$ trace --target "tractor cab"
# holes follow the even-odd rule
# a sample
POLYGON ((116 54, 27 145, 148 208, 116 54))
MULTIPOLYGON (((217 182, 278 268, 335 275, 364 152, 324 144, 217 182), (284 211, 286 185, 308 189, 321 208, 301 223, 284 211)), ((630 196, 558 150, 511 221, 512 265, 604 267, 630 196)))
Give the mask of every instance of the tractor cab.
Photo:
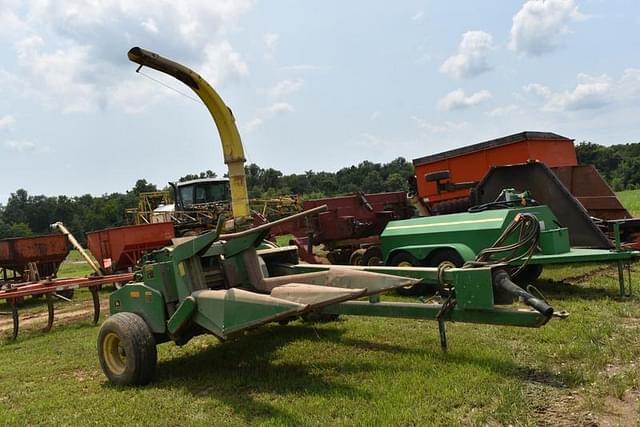
POLYGON ((195 209, 212 205, 228 204, 230 199, 230 185, 228 179, 205 178, 175 183, 170 183, 174 188, 176 204, 176 210, 182 211, 195 209))

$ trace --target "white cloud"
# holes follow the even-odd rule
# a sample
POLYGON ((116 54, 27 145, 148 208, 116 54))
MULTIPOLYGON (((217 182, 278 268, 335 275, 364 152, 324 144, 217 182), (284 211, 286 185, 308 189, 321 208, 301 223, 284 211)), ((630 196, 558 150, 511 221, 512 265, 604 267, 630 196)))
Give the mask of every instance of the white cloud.
POLYGON ((290 104, 286 102, 277 102, 272 104, 267 107, 262 109, 258 112, 254 118, 244 125, 245 132, 249 133, 254 131, 276 116, 287 113, 291 113, 295 111, 294 107, 290 104))
POLYGON ((49 92, 50 100, 62 103, 62 110, 66 112, 83 112, 95 110, 99 103, 98 95, 95 81, 90 77, 95 71, 95 67, 90 60, 90 46, 75 45, 66 49, 59 49, 49 53, 43 52, 44 40, 39 36, 31 36, 18 42, 17 46, 18 62, 28 75, 32 77, 32 84, 36 87, 42 86, 41 89, 49 92))
POLYGON ((391 143, 391 141, 372 134, 367 132, 364 132, 359 135, 361 139, 357 143, 362 146, 382 148, 381 147, 389 146, 391 143))
POLYGON ((381 116, 381 112, 379 111, 375 111, 371 113, 370 118, 371 121, 374 121, 380 118, 381 116))
POLYGON ((552 112, 576 110, 595 109, 600 108, 608 104, 612 101, 612 81, 607 75, 597 76, 592 76, 585 74, 579 74, 577 78, 578 82, 575 88, 571 91, 554 92, 548 87, 538 83, 529 84, 523 88, 525 92, 534 94, 545 100, 543 110, 552 112))
POLYGON ((497 107, 491 110, 486 112, 485 114, 491 117, 501 117, 506 116, 512 113, 519 111, 520 109, 517 105, 513 104, 509 104, 511 105, 500 106, 502 107, 497 107))
POLYGON ((619 86, 620 94, 622 97, 626 97, 631 98, 638 101, 640 97, 640 69, 634 68, 629 68, 624 70, 623 75, 620 81, 619 86))
MULTIPOLYGON (((252 0, 215 1, 205 0, 192 0, 188 2, 173 1, 139 0, 133 2, 121 0, 47 0, 29 3, 27 12, 30 22, 50 28, 55 32, 76 42, 89 44, 102 47, 101 52, 107 57, 120 50, 122 45, 131 44, 131 40, 146 42, 157 39, 139 24, 151 19, 163 37, 163 43, 172 54, 179 52, 174 48, 180 48, 196 55, 198 49, 222 33, 237 18, 249 10, 253 4, 252 0)), ((40 27, 33 30, 39 31, 40 27)))
POLYGON ((294 110, 293 106, 291 104, 284 102, 277 102, 267 107, 266 112, 276 114, 288 112, 293 112, 294 110))
POLYGON ((36 144, 30 141, 25 141, 11 140, 9 141, 5 141, 3 145, 7 150, 21 153, 26 152, 34 152, 37 148, 36 144))
POLYGON ((476 76, 491 69, 488 59, 489 52, 492 50, 492 36, 486 32, 480 31, 469 31, 462 34, 462 39, 459 45, 457 54, 450 57, 441 65, 440 71, 453 78, 459 79, 476 76))
POLYGON ((279 69, 286 71, 318 71, 329 70, 333 68, 332 66, 324 65, 302 64, 296 64, 298 65, 284 66, 279 69))
POLYGON ((529 55, 536 56, 552 51, 560 45, 564 37, 569 31, 569 24, 586 18, 580 13, 574 0, 528 0, 514 16, 511 31, 511 39, 509 47, 515 51, 529 55))
POLYGON ((17 20, 23 24, 21 39, 16 45, 18 68, 11 71, 14 80, 23 80, 26 87, 22 95, 34 97, 50 106, 68 112, 93 111, 108 104, 134 112, 127 104, 117 105, 117 100, 126 98, 122 95, 114 96, 113 92, 122 86, 123 81, 134 80, 133 65, 126 60, 126 49, 136 44, 145 47, 162 46, 161 54, 192 67, 216 85, 248 75, 248 66, 239 53, 234 50, 226 35, 234 28, 236 19, 252 7, 253 0, 175 2, 150 0, 131 2, 120 0, 43 0, 35 2, 21 2, 13 0, 0 0, 0 35, 4 29, 4 23, 17 20))
POLYGON ((215 44, 209 44, 204 47, 205 62, 200 67, 199 73, 213 85, 217 86, 223 81, 229 79, 236 79, 240 77, 248 75, 249 72, 247 64, 243 61, 239 53, 234 50, 228 41, 222 41, 221 43, 215 44))
POLYGON ((12 96, 25 97, 33 97, 39 95, 31 89, 31 85, 27 82, 25 78, 1 68, 0 69, 0 94, 11 94, 12 96))
POLYGON ((606 106, 621 107, 630 104, 637 104, 640 100, 640 69, 634 68, 627 68, 623 72, 621 77, 616 80, 607 75, 593 76, 586 74, 578 74, 575 89, 554 92, 551 88, 539 83, 533 83, 522 87, 525 93, 532 94, 544 100, 543 110, 552 112, 565 111, 590 110, 601 108, 606 106))
POLYGON ((438 105, 439 109, 447 111, 468 108, 479 104, 491 98, 491 93, 487 90, 482 90, 474 93, 468 96, 467 97, 462 89, 457 89, 449 93, 439 100, 438 105))
POLYGON ((155 104, 164 96, 168 95, 168 89, 164 88, 160 88, 155 84, 144 82, 137 80, 128 80, 116 85, 110 90, 107 99, 108 103, 114 107, 122 109, 126 114, 138 114, 143 112, 150 106, 155 104))
MULTIPOLYGON (((0 143, 0 147, 7 151, 11 151, 19 153, 24 153, 28 152, 33 153, 47 153, 53 151, 48 147, 38 145, 31 141, 25 140, 17 140, 11 139, 0 143)), ((12 128, 16 124, 16 119, 11 115, 5 115, 0 118, 0 131, 12 128)))
POLYGON ((155 22, 152 18, 147 18, 146 20, 141 23, 141 26, 150 33, 157 34, 159 30, 155 22))
POLYGON ((263 39, 265 46, 265 50, 264 57, 268 60, 273 59, 274 53, 275 53, 276 45, 280 37, 279 34, 270 32, 264 34, 263 39))
POLYGON ((252 131, 261 126, 264 122, 265 121, 261 118, 255 118, 248 122, 245 126, 245 128, 248 133, 252 132, 252 131))
POLYGON ((411 116, 412 120, 417 124, 418 129, 424 130, 436 134, 445 133, 465 128, 469 126, 469 122, 457 122, 447 121, 437 124, 429 122, 425 119, 414 116, 411 116))
POLYGON ((422 21, 424 18, 424 13, 421 9, 420 11, 417 11, 411 18, 411 20, 416 21, 422 21))
POLYGON ((275 33, 265 33, 263 39, 264 37, 264 42, 267 49, 273 49, 279 39, 279 34, 275 33))
POLYGON ((20 30, 24 27, 25 23, 13 10, 18 10, 21 2, 18 0, 0 0, 0 35, 4 35, 8 36, 20 30))
POLYGON ((5 129, 7 129, 11 127, 15 124, 16 120, 15 119, 12 115, 7 115, 0 117, 0 130, 5 129))
POLYGON ((274 98, 282 98, 287 96, 297 91, 304 85, 304 81, 301 79, 297 79, 295 80, 284 80, 277 83, 274 87, 269 90, 269 95, 274 98))

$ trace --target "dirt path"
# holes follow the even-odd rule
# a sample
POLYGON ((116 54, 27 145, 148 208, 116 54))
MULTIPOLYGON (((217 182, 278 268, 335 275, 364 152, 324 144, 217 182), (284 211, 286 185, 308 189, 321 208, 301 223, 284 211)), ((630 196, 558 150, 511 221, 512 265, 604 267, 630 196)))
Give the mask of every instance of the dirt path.
MULTIPOLYGON (((81 302, 75 302, 66 306, 59 304, 55 305, 54 322, 54 330, 57 324, 66 323, 80 319, 86 319, 91 320, 93 317, 93 304, 91 300, 81 302)), ((46 305, 43 304, 42 311, 21 315, 19 310, 20 329, 20 333, 24 332, 27 330, 32 330, 36 327, 45 327, 48 315, 46 305)), ((10 335, 13 328, 13 322, 10 315, 0 317, 0 336, 10 335)), ((100 299, 101 313, 105 313, 108 306, 108 298, 100 299)))
MULTIPOLYGON (((526 384, 527 392, 536 403, 533 407, 536 417, 541 425, 566 427, 581 426, 635 426, 640 425, 640 391, 635 386, 631 386, 618 395, 613 390, 609 390, 604 396, 600 393, 594 394, 589 390, 590 386, 572 390, 561 388, 551 389, 533 378, 526 384)), ((615 376, 625 376, 625 371, 637 369, 640 361, 625 362, 617 361, 612 361, 599 373, 598 378, 606 379, 606 383, 611 383, 615 376)), ((628 318, 622 326, 633 329, 640 332, 640 319, 628 318)))
POLYGON ((637 426, 640 420, 638 416, 638 406, 640 402, 640 392, 633 390, 627 390, 621 398, 610 395, 606 396, 596 407, 591 407, 590 400, 583 395, 583 391, 571 391, 551 399, 542 404, 536 405, 533 409, 541 425, 560 427, 587 426, 637 426))

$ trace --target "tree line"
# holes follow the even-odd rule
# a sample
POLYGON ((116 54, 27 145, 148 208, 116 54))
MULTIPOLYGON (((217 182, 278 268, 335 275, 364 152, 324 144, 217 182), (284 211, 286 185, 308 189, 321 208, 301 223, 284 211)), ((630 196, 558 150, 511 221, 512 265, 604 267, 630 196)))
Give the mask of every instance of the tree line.
MULTIPOLYGON (((23 188, 10 195, 6 205, 0 204, 0 238, 17 237, 49 233, 52 222, 61 221, 83 242, 84 232, 128 224, 130 220, 125 213, 125 209, 137 207, 140 192, 157 191, 158 187, 140 178, 131 189, 123 193, 113 193, 100 196, 87 195, 72 197, 62 195, 56 196, 30 195, 23 188)), ((250 164, 245 167, 249 197, 258 198, 297 194, 309 199, 361 191, 368 193, 391 191, 407 191, 409 187, 408 180, 415 174, 412 164, 401 157, 387 163, 376 163, 368 161, 333 172, 317 172, 310 170, 300 174, 284 174, 277 169, 260 167, 256 164, 250 164)), ((593 164, 615 191, 640 188, 640 143, 605 146, 583 141, 575 147, 579 164, 593 164)), ((180 177, 179 181, 201 178, 215 178, 217 174, 209 170, 204 172, 190 174, 180 177)), ((169 186, 161 189, 171 191, 169 186)))
MULTIPOLYGON (((50 224, 61 220, 79 240, 84 244, 85 232, 129 224, 132 219, 125 214, 126 208, 135 208, 138 204, 138 197, 141 192, 158 191, 157 186, 148 182, 144 179, 139 179, 132 188, 124 193, 113 193, 100 196, 87 195, 72 197, 61 195, 57 196, 31 195, 24 189, 19 189, 10 195, 6 205, 0 205, 0 238, 19 237, 51 233, 50 224)), ((245 167, 250 198, 272 197, 278 195, 298 194, 306 198, 314 198, 361 191, 368 192, 397 191, 406 191, 408 187, 407 179, 414 175, 412 164, 400 157, 390 162, 383 164, 365 161, 356 166, 346 167, 334 173, 308 171, 302 174, 285 175, 281 171, 271 168, 264 169, 253 163, 245 167)), ((178 179, 181 181, 202 178, 216 178, 216 173, 209 170, 201 173, 188 174, 178 179)), ((165 187, 161 190, 171 191, 171 187, 165 187)))
POLYGON ((582 142, 576 146, 576 151, 577 159, 579 164, 593 164, 606 181, 607 181, 614 191, 631 190, 640 189, 640 143, 634 143, 605 146, 589 142, 582 142))

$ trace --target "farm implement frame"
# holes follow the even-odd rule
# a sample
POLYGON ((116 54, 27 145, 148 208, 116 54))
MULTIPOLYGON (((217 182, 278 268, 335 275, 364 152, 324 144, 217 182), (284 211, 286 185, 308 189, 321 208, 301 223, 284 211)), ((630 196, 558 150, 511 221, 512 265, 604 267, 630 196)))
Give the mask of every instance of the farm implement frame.
POLYGON ((551 305, 514 284, 504 266, 498 265, 475 268, 424 268, 339 266, 299 264, 296 247, 258 249, 272 227, 280 225, 277 221, 241 232, 220 235, 212 231, 144 256, 132 282, 112 293, 109 300, 110 316, 101 328, 98 339, 98 352, 102 369, 111 382, 122 385, 146 384, 153 379, 157 361, 156 345, 168 341, 183 345, 195 336, 209 333, 223 341, 265 324, 276 322, 283 324, 298 318, 318 317, 331 319, 340 314, 438 320, 442 350, 447 348, 445 322, 450 321, 531 327, 542 327, 553 316, 564 318, 568 314, 555 312, 551 305), (442 303, 380 302, 380 293, 423 282, 440 287, 443 297, 442 303), (528 306, 504 308, 496 304, 511 304, 517 298, 528 306))
POLYGON ((11 310, 7 312, 0 312, 0 315, 11 316, 13 320, 13 329, 10 337, 13 341, 18 337, 20 323, 19 316, 19 310, 20 302, 26 297, 45 296, 48 314, 47 324, 42 331, 46 332, 50 331, 53 325, 55 314, 54 300, 71 301, 64 295, 70 291, 81 288, 88 288, 92 294, 93 310, 93 323, 97 325, 100 315, 100 302, 98 292, 101 285, 130 282, 133 278, 133 272, 115 275, 93 276, 86 278, 48 279, 35 282, 25 282, 14 285, 6 289, 0 290, 0 300, 5 300, 11 310))

